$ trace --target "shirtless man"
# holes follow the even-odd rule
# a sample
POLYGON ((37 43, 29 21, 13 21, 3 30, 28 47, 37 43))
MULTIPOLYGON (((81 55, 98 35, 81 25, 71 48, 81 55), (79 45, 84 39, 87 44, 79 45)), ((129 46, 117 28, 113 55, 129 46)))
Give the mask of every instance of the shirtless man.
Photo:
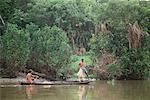
POLYGON ((32 75, 33 71, 31 70, 29 70, 28 74, 26 76, 26 81, 29 83, 33 83, 34 80, 38 78, 38 76, 36 75, 32 75))
POLYGON ((79 69, 80 67, 78 74, 79 80, 81 83, 84 79, 84 77, 85 75, 83 74, 86 74, 88 78, 88 75, 87 71, 85 67, 86 65, 84 61, 84 59, 81 59, 80 63, 79 64, 79 69))

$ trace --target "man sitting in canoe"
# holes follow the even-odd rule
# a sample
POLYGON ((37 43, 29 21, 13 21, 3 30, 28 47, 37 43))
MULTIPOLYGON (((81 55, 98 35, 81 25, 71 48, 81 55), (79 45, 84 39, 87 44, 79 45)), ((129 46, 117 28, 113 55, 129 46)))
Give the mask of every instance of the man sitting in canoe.
POLYGON ((37 75, 33 75, 33 71, 31 70, 30 69, 27 75, 26 74, 26 79, 27 83, 34 83, 32 82, 38 78, 38 76, 37 75))
POLYGON ((87 71, 85 67, 86 66, 84 60, 85 59, 81 59, 80 63, 79 64, 79 69, 80 67, 78 74, 77 74, 79 78, 79 82, 82 82, 86 73, 87 77, 88 77, 87 71))

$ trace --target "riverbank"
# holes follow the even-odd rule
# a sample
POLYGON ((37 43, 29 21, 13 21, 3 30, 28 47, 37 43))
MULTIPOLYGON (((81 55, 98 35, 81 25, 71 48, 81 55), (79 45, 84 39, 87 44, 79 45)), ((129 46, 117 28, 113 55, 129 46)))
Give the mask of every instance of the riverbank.
MULTIPOLYGON (((3 85, 15 85, 20 83, 18 82, 24 82, 27 80, 23 77, 19 77, 15 78, 0 78, 0 84, 3 85)), ((66 80, 67 81, 78 81, 77 77, 75 80, 75 78, 71 78, 66 80)), ((40 82, 44 82, 49 80, 42 79, 38 79, 35 81, 40 82)), ((95 79, 89 79, 89 81, 95 81, 95 79)), ((87 80, 86 78, 85 80, 87 80)), ((61 81, 61 80, 60 79, 60 81, 61 81)))
POLYGON ((0 83, 1 85, 4 84, 2 85, 7 84, 17 84, 18 82, 25 81, 25 78, 21 77, 16 77, 18 78, 0 78, 0 83))

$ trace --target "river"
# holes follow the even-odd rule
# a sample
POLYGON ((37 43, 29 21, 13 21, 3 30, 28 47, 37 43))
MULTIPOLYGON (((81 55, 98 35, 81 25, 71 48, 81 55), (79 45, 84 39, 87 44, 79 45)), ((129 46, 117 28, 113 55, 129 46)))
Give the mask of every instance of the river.
POLYGON ((124 81, 97 81, 93 82, 88 85, 64 85, 40 86, 30 86, 12 85, 1 85, 0 92, 0 99, 3 100, 150 100, 150 80, 126 81, 128 80, 124 81))

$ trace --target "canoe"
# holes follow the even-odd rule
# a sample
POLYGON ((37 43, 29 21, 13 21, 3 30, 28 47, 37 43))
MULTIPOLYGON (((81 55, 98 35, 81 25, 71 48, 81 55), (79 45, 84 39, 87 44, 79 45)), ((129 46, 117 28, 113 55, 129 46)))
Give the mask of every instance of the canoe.
POLYGON ((81 82, 77 81, 53 81, 51 82, 36 82, 30 83, 24 82, 20 82, 20 85, 77 85, 88 84, 91 82, 89 81, 85 81, 81 82))

